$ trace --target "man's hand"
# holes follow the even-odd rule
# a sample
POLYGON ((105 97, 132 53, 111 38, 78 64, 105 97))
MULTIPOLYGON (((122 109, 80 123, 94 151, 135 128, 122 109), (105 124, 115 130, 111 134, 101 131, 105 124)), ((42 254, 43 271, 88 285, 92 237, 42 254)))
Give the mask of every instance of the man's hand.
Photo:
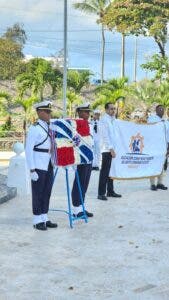
POLYGON ((112 158, 115 158, 116 156, 116 154, 113 149, 110 149, 110 152, 112 156, 112 158))

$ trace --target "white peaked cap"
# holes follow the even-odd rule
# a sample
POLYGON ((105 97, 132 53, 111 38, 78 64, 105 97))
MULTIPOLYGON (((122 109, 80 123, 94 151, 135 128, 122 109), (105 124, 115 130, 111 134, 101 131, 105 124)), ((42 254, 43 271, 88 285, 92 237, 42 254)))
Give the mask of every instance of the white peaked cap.
POLYGON ((95 114, 101 114, 100 110, 97 109, 92 112, 95 114))
POLYGON ((43 100, 45 101, 39 102, 34 104, 34 108, 39 110, 40 109, 46 109, 51 110, 52 108, 52 102, 48 100, 43 100))
POLYGON ((77 108, 77 110, 86 110, 91 111, 90 104, 89 102, 85 102, 87 103, 80 104, 77 108))

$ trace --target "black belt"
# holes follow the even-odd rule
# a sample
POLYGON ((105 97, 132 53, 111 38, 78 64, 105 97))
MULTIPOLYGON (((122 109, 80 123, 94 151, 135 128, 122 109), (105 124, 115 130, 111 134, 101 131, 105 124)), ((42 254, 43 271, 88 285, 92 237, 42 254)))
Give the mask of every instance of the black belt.
POLYGON ((33 150, 37 152, 42 152, 49 153, 51 151, 49 149, 45 149, 35 148, 33 150))

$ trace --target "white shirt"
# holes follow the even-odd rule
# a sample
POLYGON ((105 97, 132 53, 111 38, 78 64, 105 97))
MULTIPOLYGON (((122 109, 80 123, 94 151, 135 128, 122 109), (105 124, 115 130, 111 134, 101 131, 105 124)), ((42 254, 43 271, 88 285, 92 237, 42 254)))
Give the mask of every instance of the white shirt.
POLYGON ((93 140, 97 142, 98 141, 100 140, 99 127, 100 121, 98 120, 92 120, 91 125, 92 123, 92 130, 93 136, 93 140), (96 125, 97 131, 97 133, 94 128, 95 128, 96 125))
POLYGON ((48 168, 49 162, 51 158, 51 154, 46 152, 37 152, 33 150, 34 146, 42 142, 46 139, 46 140, 43 144, 38 146, 37 148, 44 149, 51 149, 51 140, 49 136, 47 137, 48 128, 48 124, 46 122, 39 119, 37 123, 41 124, 39 125, 31 125, 29 129, 26 141, 26 146, 25 151, 27 163, 30 170, 33 169, 48 170, 48 168))
POLYGON ((147 120, 147 123, 154 123, 164 121, 162 118, 157 115, 150 115, 147 120))
POLYGON ((115 121, 115 117, 114 116, 112 117, 106 113, 101 117, 99 125, 100 141, 101 152, 110 152, 110 149, 114 149, 115 147, 115 139, 113 123, 115 121))
POLYGON ((160 122, 164 122, 166 136, 166 140, 168 144, 169 142, 169 122, 165 120, 157 115, 150 115, 147 120, 147 123, 153 123, 160 122))

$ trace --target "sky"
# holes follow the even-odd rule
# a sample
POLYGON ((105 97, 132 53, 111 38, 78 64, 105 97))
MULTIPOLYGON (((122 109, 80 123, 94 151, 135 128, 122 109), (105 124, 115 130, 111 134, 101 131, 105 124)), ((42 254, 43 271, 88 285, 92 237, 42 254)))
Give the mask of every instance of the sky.
MULTIPOLYGON (((1 13, 0 24, 0 34, 2 35, 6 30, 6 28, 11 26, 17 22, 23 24, 28 38, 24 50, 24 54, 30 54, 34 56, 44 56, 57 55, 63 48, 63 22, 64 0, 14 0, 8 1, 4 0, 0 0, 0 9, 1 13)), ((85 67, 90 69, 93 71, 95 78, 100 78, 101 44, 101 37, 100 26, 96 22, 96 16, 83 13, 81 11, 73 9, 73 3, 79 2, 79 0, 67 0, 68 4, 68 61, 69 67, 85 67)), ((105 66, 105 78, 117 77, 120 76, 121 56, 121 35, 116 33, 106 32, 105 66)), ((137 72, 138 80, 148 76, 139 66, 141 63, 145 62, 147 58, 158 50, 153 40, 149 38, 138 37, 138 70, 137 72)), ((134 70, 134 53, 135 37, 127 37, 126 42, 126 74, 132 81, 134 70)))

